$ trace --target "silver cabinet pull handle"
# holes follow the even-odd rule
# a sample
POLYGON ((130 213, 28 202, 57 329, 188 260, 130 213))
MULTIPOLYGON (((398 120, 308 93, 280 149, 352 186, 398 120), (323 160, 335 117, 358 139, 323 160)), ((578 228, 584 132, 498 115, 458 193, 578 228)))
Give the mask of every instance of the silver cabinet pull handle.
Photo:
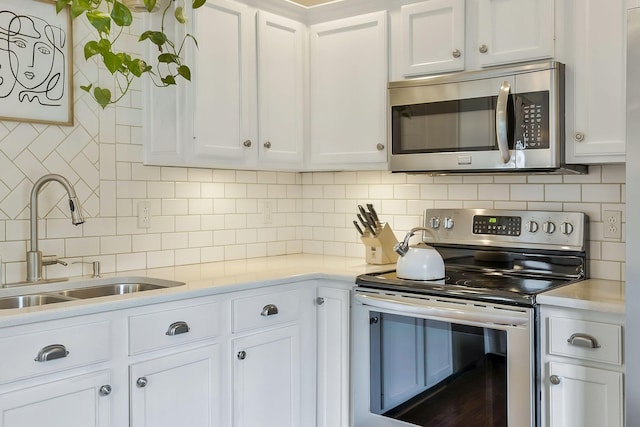
POLYGON ((485 44, 483 44, 479 46, 479 52, 482 53, 487 53, 488 51, 488 46, 485 44))
POLYGON ((592 348, 592 349, 601 347, 596 338, 590 335, 582 333, 573 333, 567 341, 571 345, 587 348, 592 348))
POLYGON ((549 379, 551 384, 556 385, 560 384, 561 380, 559 376, 555 375, 551 375, 549 379))
POLYGON ((243 146, 248 148, 251 147, 252 143, 252 141, 250 140, 246 140, 243 142, 243 146))
POLYGON ((139 377, 136 382, 136 386, 139 388, 143 388, 147 386, 148 382, 148 381, 146 377, 139 377))
POLYGON ((264 147, 268 149, 270 149, 272 145, 270 141, 268 141, 264 143, 264 147))
POLYGON ((580 142, 584 141, 585 137, 585 134, 581 132, 577 132, 574 137, 575 139, 575 141, 580 142))
POLYGON ((458 49, 454 49, 452 52, 452 56, 455 58, 459 58, 461 55, 461 51, 458 49))
POLYGON ((376 149, 379 151, 383 151, 385 147, 385 145, 381 143, 379 143, 376 145, 376 149))
POLYGON ((317 297, 316 300, 316 304, 319 305, 323 305, 325 303, 325 299, 322 297, 317 297))
POLYGON ((240 351, 239 353, 238 351, 237 358, 240 360, 244 360, 246 357, 246 352, 244 351, 240 351))
POLYGON ((510 92, 511 86, 508 81, 503 81, 498 96, 496 108, 496 134, 498 146, 502 157, 503 163, 508 163, 510 159, 507 131, 508 127, 507 107, 508 97, 510 92))
POLYGON ((261 316, 269 316, 278 314, 278 309, 276 305, 272 304, 269 304, 264 306, 261 312, 261 316))
POLYGON ((169 327, 166 333, 167 336, 173 336, 181 334, 188 333, 190 330, 190 328, 186 322, 182 321, 179 321, 172 323, 169 327))
POLYGON ((110 395, 112 391, 112 387, 109 385, 103 385, 99 388, 99 392, 100 396, 106 396, 110 395))
POLYGON ((53 344, 44 347, 40 350, 34 360, 37 362, 44 362, 61 358, 65 358, 69 353, 64 345, 60 344, 53 344))

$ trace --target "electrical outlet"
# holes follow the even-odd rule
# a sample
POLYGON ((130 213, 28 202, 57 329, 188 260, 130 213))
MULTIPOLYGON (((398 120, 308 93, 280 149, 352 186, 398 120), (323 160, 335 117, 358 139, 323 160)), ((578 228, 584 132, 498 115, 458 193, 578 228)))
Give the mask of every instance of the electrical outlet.
POLYGON ((150 201, 139 201, 137 205, 137 210, 138 228, 151 228, 151 210, 150 201))
POLYGON ((272 202, 270 201, 264 201, 263 204, 263 224, 271 224, 272 222, 272 202))
POLYGON ((603 237, 611 239, 621 239, 622 235, 621 211, 605 210, 603 213, 603 218, 604 230, 603 237))

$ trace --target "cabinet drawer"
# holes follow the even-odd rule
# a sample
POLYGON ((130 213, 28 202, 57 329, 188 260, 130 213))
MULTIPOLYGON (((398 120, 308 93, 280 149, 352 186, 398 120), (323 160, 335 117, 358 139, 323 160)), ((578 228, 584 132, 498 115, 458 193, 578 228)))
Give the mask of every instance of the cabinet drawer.
POLYGON ((622 365, 622 325, 578 320, 567 318, 549 317, 549 354, 565 356, 594 361, 622 365), (597 345, 596 349, 591 347, 597 345))
POLYGON ((301 298, 299 293, 295 290, 271 293, 236 299, 232 301, 232 329, 234 333, 280 324, 293 321, 299 318, 300 312, 301 298))
POLYGON ((195 305, 191 304, 178 307, 172 305, 161 311, 145 314, 129 316, 129 353, 132 355, 171 346, 183 344, 217 336, 220 332, 220 306, 216 301, 203 304, 195 305))
POLYGON ((60 371, 111 359, 111 322, 106 321, 62 327, 36 332, 31 332, 19 327, 15 328, 15 334, 9 330, 10 336, 0 339, 0 347, 2 351, 2 363, 3 367, 0 371, 0 384, 60 371))

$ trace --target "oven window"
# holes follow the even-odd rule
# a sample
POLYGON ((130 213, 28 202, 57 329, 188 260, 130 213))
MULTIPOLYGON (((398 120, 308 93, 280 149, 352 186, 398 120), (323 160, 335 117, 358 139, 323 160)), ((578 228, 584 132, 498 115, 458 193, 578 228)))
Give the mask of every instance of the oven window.
POLYGON ((374 413, 420 426, 457 427, 478 425, 498 427, 507 425, 507 335, 506 331, 376 312, 370 312, 371 337, 370 410, 374 413))

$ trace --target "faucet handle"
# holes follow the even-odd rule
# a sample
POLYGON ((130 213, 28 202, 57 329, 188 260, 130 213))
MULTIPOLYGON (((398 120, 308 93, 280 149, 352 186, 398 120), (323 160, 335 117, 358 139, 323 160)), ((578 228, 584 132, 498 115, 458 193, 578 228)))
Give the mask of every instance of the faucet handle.
POLYGON ((73 264, 91 264, 93 268, 92 276, 90 277, 95 278, 100 278, 101 276, 101 268, 100 261, 93 261, 89 262, 85 261, 74 261, 73 264))
POLYGON ((60 264, 67 267, 68 263, 58 258, 57 259, 57 255, 48 255, 42 257, 42 265, 45 266, 57 264, 60 264))

